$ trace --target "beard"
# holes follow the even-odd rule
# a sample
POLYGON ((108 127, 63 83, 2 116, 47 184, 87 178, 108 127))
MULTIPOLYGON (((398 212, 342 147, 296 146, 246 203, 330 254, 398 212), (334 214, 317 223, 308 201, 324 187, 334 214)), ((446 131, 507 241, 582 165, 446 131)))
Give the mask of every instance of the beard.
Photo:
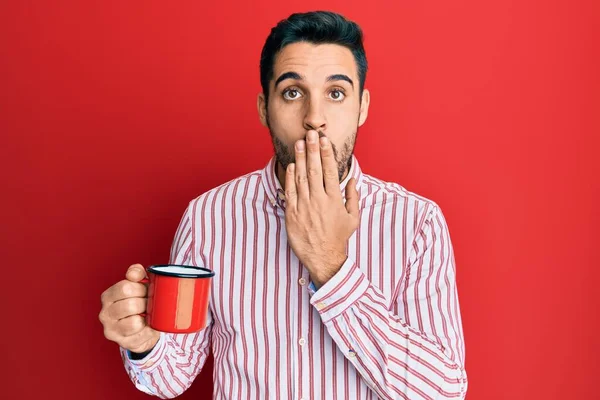
MULTIPOLYGON (((337 164, 339 182, 341 182, 347 169, 350 170, 354 150, 356 142, 358 127, 358 122, 357 126, 353 133, 346 139, 340 149, 330 140, 334 155, 335 160, 337 164)), ((267 123, 274 149, 276 160, 282 167, 285 172, 289 164, 295 163, 295 154, 294 145, 288 146, 276 136, 272 129, 267 114, 267 123)), ((317 130, 319 137, 327 136, 317 130)))

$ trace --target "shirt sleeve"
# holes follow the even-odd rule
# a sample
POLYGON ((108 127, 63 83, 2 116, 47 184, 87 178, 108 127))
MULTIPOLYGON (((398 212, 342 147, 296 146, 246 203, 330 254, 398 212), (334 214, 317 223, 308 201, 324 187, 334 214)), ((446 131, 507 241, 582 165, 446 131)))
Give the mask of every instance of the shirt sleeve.
POLYGON ((359 267, 356 261, 349 257, 338 272, 312 295, 311 304, 317 309, 326 328, 340 350, 354 366, 365 382, 383 399, 464 399, 467 388, 467 377, 464 365, 464 344, 455 277, 454 257, 446 222, 439 208, 434 207, 418 231, 407 262, 406 272, 398 283, 396 292, 391 299, 387 298, 378 287, 373 285, 359 267))
MULTIPOLYGON (((120 348, 121 356, 126 370, 134 385, 142 392, 161 398, 173 398, 181 394, 190 387, 194 379, 200 372, 206 361, 210 352, 211 334, 213 322, 212 315, 209 310, 207 317, 207 325, 202 331, 189 334, 171 334, 161 332, 159 340, 150 353, 140 360, 132 360, 127 350, 120 348)), ((194 248, 192 230, 191 207, 188 207, 177 229, 171 249, 170 263, 188 265, 192 262, 191 253, 194 248)))

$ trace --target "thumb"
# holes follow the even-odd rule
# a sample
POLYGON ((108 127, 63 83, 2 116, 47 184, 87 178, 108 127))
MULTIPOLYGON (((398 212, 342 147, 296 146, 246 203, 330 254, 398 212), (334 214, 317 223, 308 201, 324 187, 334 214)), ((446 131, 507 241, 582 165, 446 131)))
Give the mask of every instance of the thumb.
POLYGON ((348 213, 357 218, 358 218, 359 214, 359 199, 358 192, 356 188, 356 178, 351 178, 348 183, 345 189, 345 193, 346 201, 345 206, 348 213))
POLYGON ((126 274, 126 279, 133 282, 138 282, 145 278, 146 276, 146 272, 144 268, 141 264, 134 264, 129 267, 126 274))

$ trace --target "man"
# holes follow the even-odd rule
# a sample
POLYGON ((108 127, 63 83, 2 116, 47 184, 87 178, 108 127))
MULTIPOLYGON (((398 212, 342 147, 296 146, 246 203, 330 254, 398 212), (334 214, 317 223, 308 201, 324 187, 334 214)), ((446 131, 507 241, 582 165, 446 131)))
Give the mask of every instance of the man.
POLYGON ((360 27, 337 14, 326 12, 294 14, 273 28, 263 48, 260 66, 263 93, 258 96, 259 119, 269 129, 276 154, 264 169, 247 174, 191 200, 176 233, 171 250, 171 263, 207 266, 215 271, 207 327, 199 333, 182 335, 159 333, 146 326, 141 314, 145 309, 144 268, 138 264, 129 267, 125 279, 103 292, 101 317, 106 337, 120 345, 126 370, 138 389, 163 398, 174 398, 189 387, 202 368, 210 351, 214 354, 214 399, 435 399, 464 398, 467 386, 462 328, 456 287, 453 251, 444 217, 436 203, 363 173, 353 152, 358 128, 367 118, 370 94, 364 87, 367 65, 360 27))

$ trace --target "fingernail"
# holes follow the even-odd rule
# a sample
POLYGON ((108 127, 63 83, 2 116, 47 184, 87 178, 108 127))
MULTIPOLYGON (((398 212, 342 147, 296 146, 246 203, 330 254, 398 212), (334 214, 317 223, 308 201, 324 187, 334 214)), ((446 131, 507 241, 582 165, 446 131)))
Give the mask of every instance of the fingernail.
POLYGON ((328 141, 327 137, 324 136, 320 138, 320 142, 321 148, 326 148, 328 145, 328 141))
POLYGON ((308 132, 307 137, 307 141, 310 143, 315 143, 317 139, 318 135, 316 132, 317 131, 310 131, 308 132))
POLYGON ((305 143, 304 140, 298 140, 300 141, 296 142, 296 150, 299 151, 304 151, 305 147, 305 143))

